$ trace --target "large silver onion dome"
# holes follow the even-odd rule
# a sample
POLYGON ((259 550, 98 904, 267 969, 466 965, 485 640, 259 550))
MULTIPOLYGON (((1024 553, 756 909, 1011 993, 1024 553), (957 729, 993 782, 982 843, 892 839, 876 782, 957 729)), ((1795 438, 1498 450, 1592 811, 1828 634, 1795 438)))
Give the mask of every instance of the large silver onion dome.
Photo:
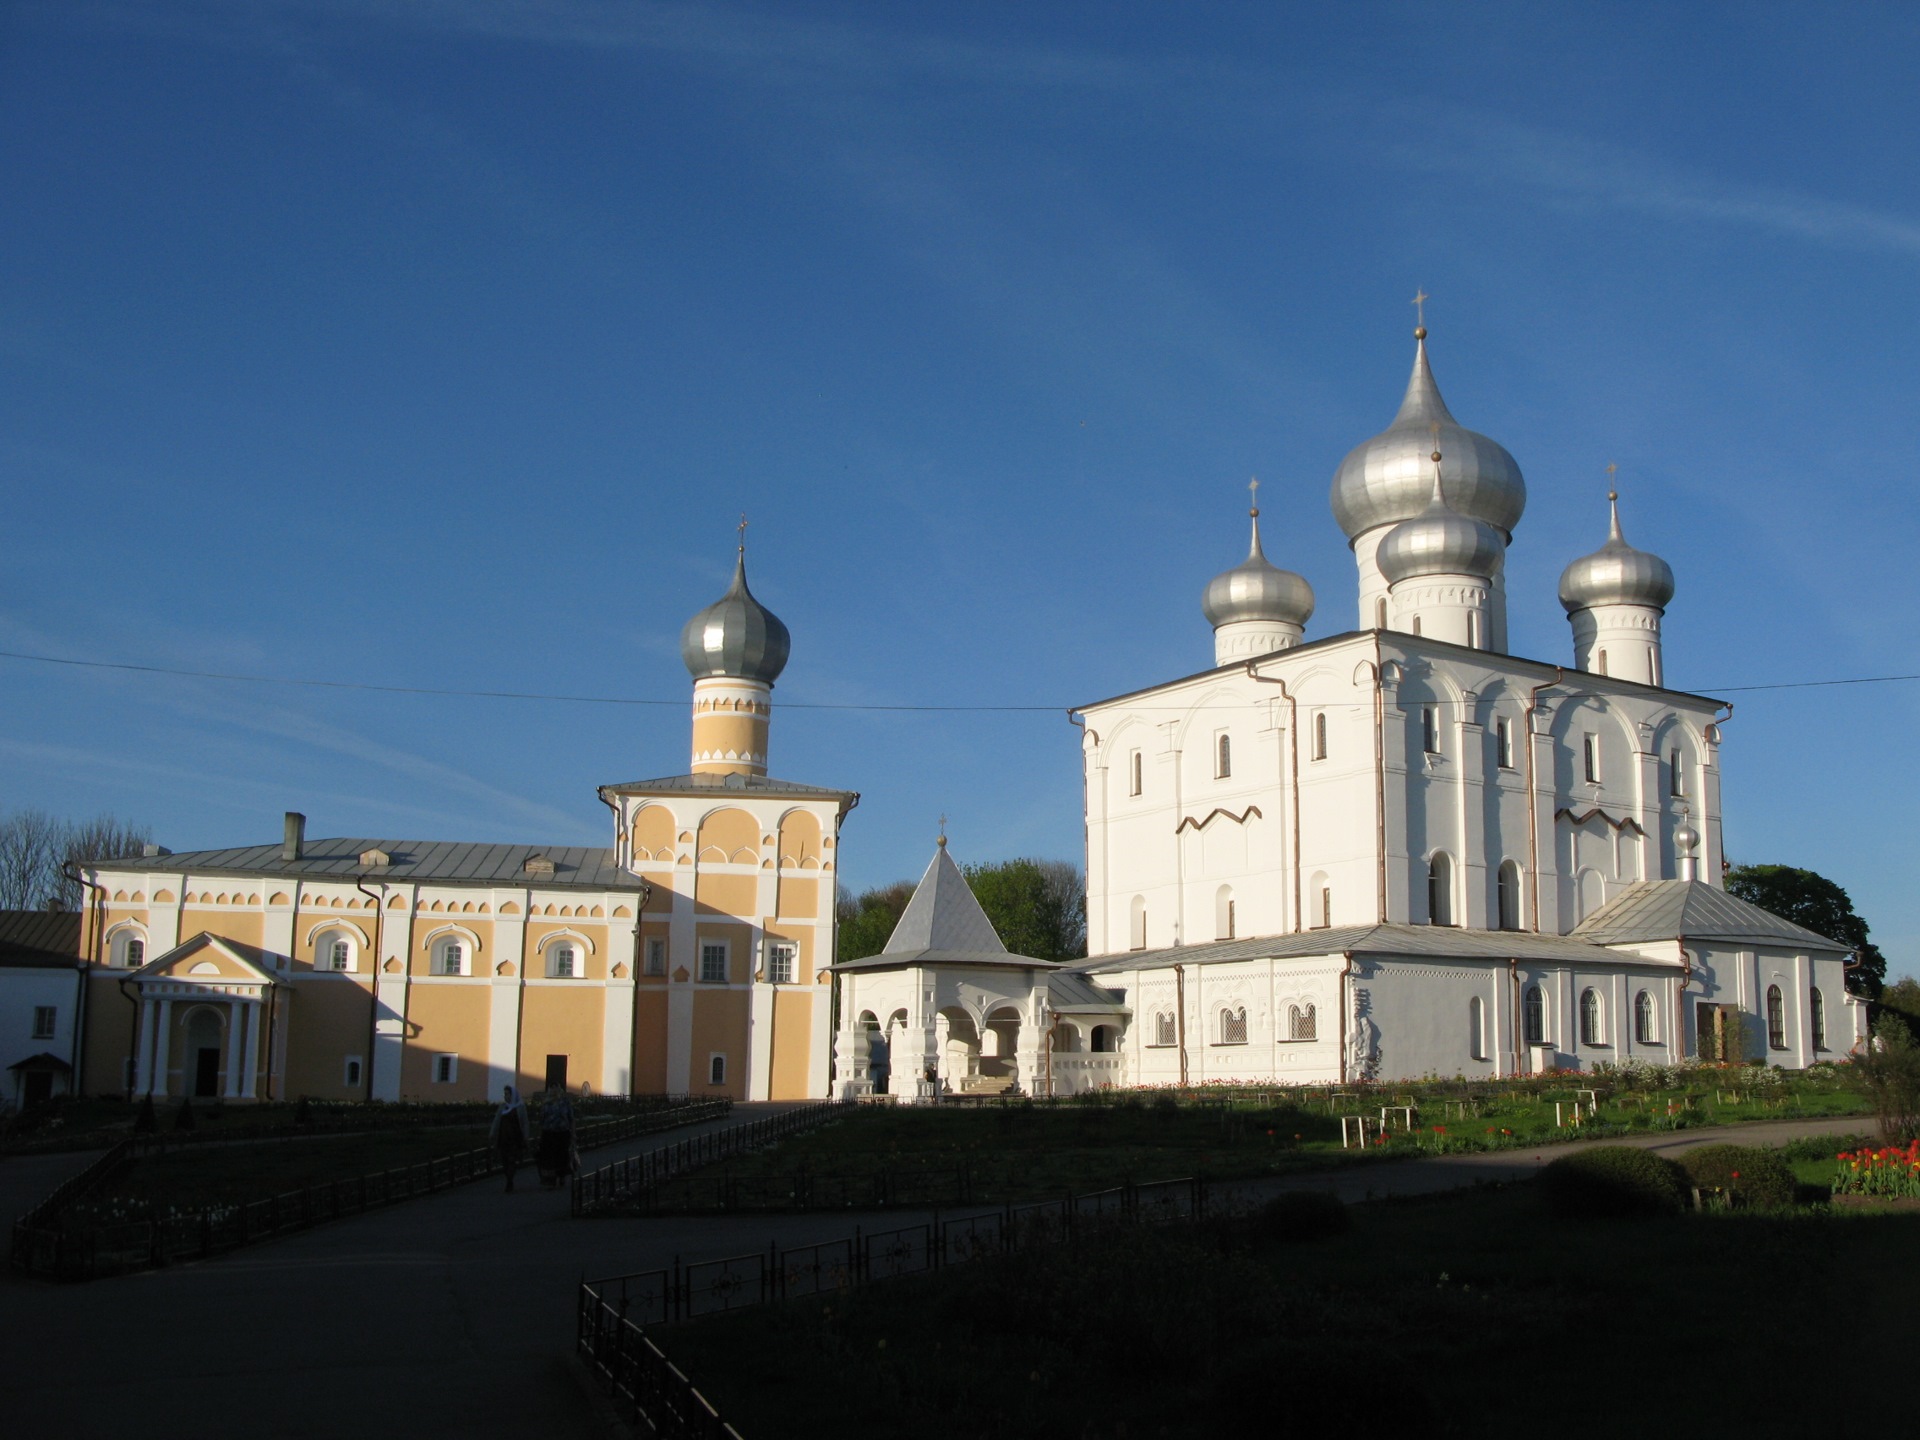
POLYGON ((740 552, 732 583, 721 599, 697 613, 684 627, 681 638, 682 659, 694 679, 721 676, 757 681, 771 686, 783 670, 790 653, 790 633, 785 625, 750 594, 745 576, 743 547, 740 552))
POLYGON ((1610 493, 1610 533, 1607 542, 1597 551, 1570 564, 1562 574, 1559 590, 1560 601, 1569 613, 1599 605, 1624 604, 1664 609, 1676 592, 1672 568, 1658 556, 1635 549, 1625 541, 1618 517, 1617 494, 1610 493))
MULTIPOLYGON (((1429 501, 1420 513, 1394 527, 1381 542, 1375 558, 1381 572, 1390 584, 1425 575, 1463 575, 1492 579, 1504 566, 1505 544, 1503 535, 1486 521, 1459 513, 1449 503, 1438 473, 1429 482, 1429 501)), ((1430 452, 1429 471, 1442 472, 1442 453, 1430 452)))
POLYGON ((1437 447, 1446 456, 1446 491, 1457 513, 1490 524, 1510 538, 1526 506, 1525 484, 1517 463, 1505 448, 1489 438, 1461 427, 1449 412, 1438 391, 1426 356, 1424 327, 1415 332, 1418 345, 1412 376, 1399 410, 1388 429, 1353 449, 1338 467, 1329 495, 1334 516, 1350 540, 1378 526, 1411 519, 1425 508, 1432 480, 1428 454, 1437 447))
POLYGON ((1306 578, 1270 564, 1261 549, 1257 507, 1253 512, 1251 549, 1244 562, 1214 577, 1206 588, 1202 606, 1208 620, 1215 628, 1241 621, 1272 621, 1304 626, 1313 613, 1316 599, 1306 578))

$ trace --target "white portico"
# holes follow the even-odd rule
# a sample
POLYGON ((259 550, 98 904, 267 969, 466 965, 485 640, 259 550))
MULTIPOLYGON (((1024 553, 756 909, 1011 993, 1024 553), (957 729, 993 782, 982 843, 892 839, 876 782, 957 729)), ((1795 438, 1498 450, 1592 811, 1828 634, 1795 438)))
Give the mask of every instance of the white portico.
POLYGON ((275 1098, 284 1055, 292 988, 282 977, 288 959, 249 945, 202 933, 141 968, 126 981, 137 1001, 133 1093, 161 1098, 198 1098, 240 1100, 275 1098))

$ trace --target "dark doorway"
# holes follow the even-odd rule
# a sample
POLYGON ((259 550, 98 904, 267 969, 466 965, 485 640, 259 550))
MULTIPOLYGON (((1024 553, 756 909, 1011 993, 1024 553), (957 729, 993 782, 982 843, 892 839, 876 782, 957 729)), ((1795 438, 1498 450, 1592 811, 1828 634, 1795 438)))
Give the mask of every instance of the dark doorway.
POLYGON ((567 1085, 568 1055, 550 1055, 546 1056, 545 1085, 548 1090, 564 1090, 567 1085))
POLYGON ((197 1050, 193 1093, 195 1097, 215 1097, 218 1091, 220 1051, 216 1048, 204 1047, 197 1050))
POLYGON ((49 1071, 27 1071, 24 1075, 24 1106, 29 1107, 49 1102, 52 1096, 53 1074, 49 1071))

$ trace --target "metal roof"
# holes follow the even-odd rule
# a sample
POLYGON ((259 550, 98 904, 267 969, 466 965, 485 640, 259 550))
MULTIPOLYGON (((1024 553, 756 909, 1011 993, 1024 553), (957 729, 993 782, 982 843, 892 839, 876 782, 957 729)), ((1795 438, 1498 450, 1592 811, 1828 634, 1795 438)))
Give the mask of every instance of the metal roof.
POLYGON ((79 963, 81 913, 38 910, 0 910, 0 965, 18 968, 45 968, 71 966, 79 963))
POLYGON ((394 840, 374 838, 325 838, 305 840, 299 860, 283 860, 281 843, 128 858, 99 864, 101 870, 273 875, 294 879, 378 880, 548 888, 639 889, 641 882, 618 866, 611 848, 394 840), (552 877, 527 875, 524 862, 535 857, 552 860, 555 869, 552 877), (359 857, 370 849, 386 852, 393 863, 377 867, 363 867, 359 857))
POLYGON ((1062 963, 1009 953, 942 841, 881 954, 833 966, 840 971, 896 969, 918 966, 1053 968, 1062 963))
POLYGON ((1074 967, 1090 975, 1112 970, 1229 962, 1253 959, 1318 957, 1350 953, 1366 955, 1578 963, 1616 963, 1628 958, 1588 940, 1515 931, 1494 931, 1441 926, 1388 924, 1337 927, 1290 934, 1117 953, 1074 967))
POLYGON ((1057 1012, 1109 1012, 1132 1013, 1120 994, 1095 985, 1082 974, 1068 969, 1049 974, 1047 978, 1051 1008, 1057 1012))
POLYGON ((1584 919, 1572 934, 1594 944, 1616 944, 1650 940, 1690 938, 1733 941, 1768 941, 1831 953, 1850 953, 1851 948, 1698 880, 1637 881, 1584 919))
POLYGON ((732 792, 775 797, 810 798, 833 798, 848 802, 848 808, 859 799, 859 793, 756 775, 704 773, 679 775, 601 786, 601 795, 673 793, 732 792))

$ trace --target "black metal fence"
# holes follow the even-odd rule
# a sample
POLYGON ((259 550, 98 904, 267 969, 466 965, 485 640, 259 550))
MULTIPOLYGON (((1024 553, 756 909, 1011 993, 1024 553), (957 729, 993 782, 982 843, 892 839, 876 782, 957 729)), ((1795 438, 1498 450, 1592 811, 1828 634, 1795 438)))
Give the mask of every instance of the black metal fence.
POLYGON ((825 1101, 702 1135, 575 1176, 572 1185, 571 1207, 573 1216, 620 1213, 646 1208, 642 1199, 665 1181, 684 1172, 744 1153, 816 1126, 846 1111, 846 1102, 825 1101))
POLYGON ((899 1170, 852 1174, 817 1174, 805 1169, 766 1175, 683 1175, 641 1185, 609 1202, 620 1214, 713 1213, 757 1213, 816 1210, 874 1210, 896 1208, 930 1209, 972 1205, 975 1199, 974 1175, 969 1167, 944 1170, 899 1170))
MULTIPOLYGON (((116 1146, 13 1224, 9 1262, 16 1271, 61 1279, 93 1279, 221 1253, 266 1238, 391 1205, 500 1173, 499 1157, 493 1147, 481 1147, 241 1203, 181 1215, 147 1216, 122 1220, 84 1218, 70 1214, 73 1206, 139 1156, 165 1153, 173 1141, 157 1136, 130 1138, 116 1146)), ((691 1124, 726 1118, 732 1101, 722 1098, 651 1108, 640 1113, 586 1121, 577 1126, 576 1144, 584 1150, 691 1124)))
POLYGON ((900 1227, 802 1246, 770 1246, 762 1252, 583 1282, 578 1294, 576 1346, 582 1359, 606 1384, 626 1416, 658 1440, 739 1440, 735 1430, 647 1335, 646 1329, 781 1300, 842 1291, 884 1280, 930 1272, 1038 1245, 1052 1244, 1125 1226, 1199 1220, 1206 1214, 1206 1186, 1190 1178, 1113 1189, 900 1227))

